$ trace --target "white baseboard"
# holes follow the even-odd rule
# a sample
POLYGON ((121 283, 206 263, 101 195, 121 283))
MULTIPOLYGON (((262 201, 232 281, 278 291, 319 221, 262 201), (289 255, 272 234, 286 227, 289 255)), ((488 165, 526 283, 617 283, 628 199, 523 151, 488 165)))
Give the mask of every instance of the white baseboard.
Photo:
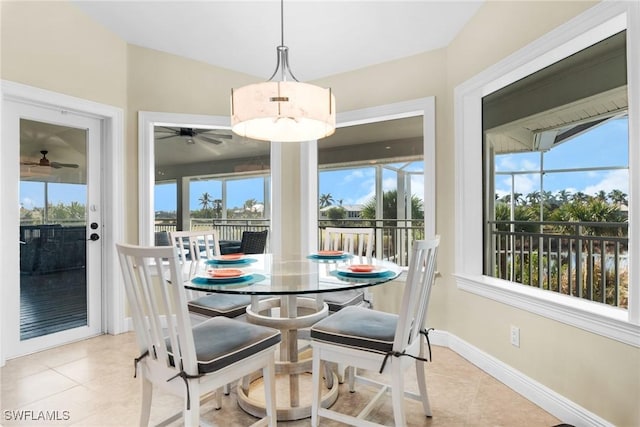
MULTIPOLYGON (((612 424, 563 396, 492 356, 456 336, 445 331, 433 330, 429 335, 431 344, 446 347, 458 354, 485 372, 564 422, 576 426, 613 427, 612 424)), ((127 317, 125 323, 129 331, 133 330, 132 319, 127 317)))
POLYGON ((447 347, 493 377, 564 422, 577 426, 614 426, 609 422, 603 419, 570 400, 501 361, 459 338, 447 332, 435 330, 429 334, 431 344, 447 347))

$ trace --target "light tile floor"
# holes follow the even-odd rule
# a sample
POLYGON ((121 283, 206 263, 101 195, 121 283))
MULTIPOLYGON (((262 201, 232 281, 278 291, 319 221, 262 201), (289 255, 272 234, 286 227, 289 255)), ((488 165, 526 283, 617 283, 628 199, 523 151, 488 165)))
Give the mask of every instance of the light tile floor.
MULTIPOLYGON (((140 384, 133 376, 133 359, 137 354, 134 333, 115 336, 106 335, 11 360, 0 370, 1 392, 1 425, 10 426, 134 426, 138 424, 140 400, 140 384), (12 418, 17 415, 39 417, 47 412, 59 421, 29 420, 17 421, 12 418)), ((427 381, 433 412, 433 418, 425 418, 417 402, 407 401, 408 426, 554 426, 560 421, 446 348, 433 346, 433 363, 427 364, 427 381)), ((202 407, 202 418, 212 424, 222 426, 242 426, 250 424, 256 420, 238 407, 233 393, 224 397, 222 410, 215 410, 209 402, 202 407)), ((375 392, 361 385, 355 393, 349 393, 345 385, 341 385, 339 398, 335 405, 338 410, 356 413, 375 392)), ((155 393, 152 410, 152 423, 156 423, 182 408, 181 399, 161 393, 155 393)), ((392 427, 393 419, 390 398, 385 398, 371 416, 373 420, 392 427)), ((309 426, 310 420, 304 420, 278 423, 284 426, 309 426)), ((418 390, 412 370, 407 375, 408 388, 418 390)), ((320 425, 337 426, 342 424, 323 419, 320 425)))

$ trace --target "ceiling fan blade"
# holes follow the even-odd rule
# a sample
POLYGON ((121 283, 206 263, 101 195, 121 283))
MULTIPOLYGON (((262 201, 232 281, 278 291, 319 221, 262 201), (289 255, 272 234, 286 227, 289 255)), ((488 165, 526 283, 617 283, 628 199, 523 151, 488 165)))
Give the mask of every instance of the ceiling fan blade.
POLYGON ((215 144, 217 145, 222 144, 223 141, 221 141, 217 139, 211 138, 207 136, 200 134, 201 135, 197 135, 196 138, 209 143, 215 144))
POLYGON ((232 139, 232 135, 228 134, 216 133, 209 133, 212 131, 207 131, 199 133, 199 136, 208 136, 212 136, 216 138, 223 139, 232 139))
POLYGON ((23 161, 25 162, 20 162, 21 165, 30 166, 39 166, 39 162, 27 161, 23 161))
POLYGON ((177 137, 179 135, 173 134, 175 135, 170 135, 159 137, 154 138, 157 140, 163 140, 165 139, 177 137))
POLYGON ((77 168, 80 166, 77 164, 62 163, 56 162, 51 162, 50 165, 54 168, 64 168, 62 167, 71 168, 77 168))
POLYGON ((154 130, 156 131, 154 132, 172 132, 170 133, 178 134, 179 132, 174 128, 163 126, 156 126, 154 130))

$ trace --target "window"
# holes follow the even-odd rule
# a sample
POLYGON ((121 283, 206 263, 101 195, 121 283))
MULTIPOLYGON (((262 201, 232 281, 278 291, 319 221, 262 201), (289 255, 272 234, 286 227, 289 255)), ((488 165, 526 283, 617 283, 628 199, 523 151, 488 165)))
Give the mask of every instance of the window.
POLYGON ((406 266, 412 240, 424 238, 425 223, 424 206, 425 193, 424 154, 424 119, 422 115, 337 128, 336 133, 319 143, 318 202, 319 227, 374 227, 376 236, 376 255, 381 258, 391 259, 406 266))
POLYGON ((627 309, 629 276, 628 253, 628 117, 623 111, 620 116, 601 121, 584 132, 557 142, 549 149, 532 153, 528 151, 498 154, 489 137, 485 139, 485 145, 492 146, 483 152, 494 154, 485 158, 485 169, 495 164, 495 169, 485 185, 486 190, 485 201, 493 200, 484 208, 489 214, 485 222, 485 263, 484 274, 538 288, 627 309))
POLYGON ((141 113, 142 143, 140 147, 142 163, 140 167, 142 176, 154 176, 153 187, 153 203, 147 203, 149 196, 146 191, 141 191, 141 234, 141 242, 149 241, 149 231, 160 231, 207 229, 214 228, 218 230, 221 239, 239 240, 243 231, 269 228, 269 211, 270 143, 239 137, 223 126, 221 122, 228 122, 228 118, 189 116, 167 113, 141 113), (186 127, 181 123, 198 123, 198 127, 186 127), (146 228, 142 224, 154 225, 152 230, 146 228), (147 209, 147 205, 152 205, 153 211, 147 209), (151 215, 155 222, 148 221, 151 215))
MULTIPOLYGON (((566 179, 583 179, 592 174, 628 175, 621 181, 640 182, 640 158, 638 154, 640 135, 637 107, 640 103, 638 73, 640 48, 636 37, 625 38, 626 45, 623 72, 626 83, 623 93, 628 99, 628 118, 624 118, 625 107, 608 116, 595 114, 588 118, 568 123, 525 128, 524 121, 533 118, 547 119, 559 114, 560 109, 572 107, 601 93, 615 95, 613 88, 599 90, 589 95, 582 94, 569 102, 560 102, 553 106, 544 104, 553 97, 539 96, 537 102, 532 99, 520 109, 504 104, 502 109, 490 110, 490 104, 502 95, 517 99, 517 95, 506 93, 531 75, 541 76, 535 94, 543 93, 546 83, 560 80, 553 66, 561 58, 581 59, 577 54, 589 47, 620 33, 638 31, 638 5, 625 2, 604 2, 596 5, 566 25, 560 27, 461 85, 455 89, 456 173, 456 212, 455 275, 458 288, 636 346, 640 340, 640 283, 632 267, 640 264, 640 243, 633 233, 629 233, 629 291, 628 310, 608 304, 598 303, 516 283, 511 280, 518 275, 507 263, 501 263, 511 275, 504 278, 495 277, 493 267, 499 264, 491 259, 497 248, 488 237, 499 205, 495 198, 496 189, 509 190, 509 203, 518 196, 539 191, 538 197, 551 193, 559 198, 577 193, 578 187, 572 188, 566 179), (619 125, 628 119, 628 169, 623 156, 608 156, 612 161, 605 163, 593 163, 581 168, 577 155, 572 159, 564 152, 579 140, 577 135, 606 130, 606 123, 615 124, 619 125), (510 165, 500 156, 517 153, 526 168, 510 165), (505 176, 512 183, 508 186, 502 184, 505 176), (536 187, 527 186, 527 181, 535 183, 536 187)), ((638 189, 630 185, 627 210, 629 228, 638 223, 640 206, 638 189)), ((609 193, 615 190, 625 191, 621 185, 604 193, 610 202, 609 193)), ((544 202, 536 219, 545 219, 544 202)), ((577 85, 579 89, 594 90, 595 85, 577 85)), ((593 154, 591 160, 603 158, 593 154)), ((607 81, 601 77, 599 84, 607 81)))
POLYGON ((154 187, 154 195, 155 231, 165 231, 174 230, 177 219, 176 215, 177 209, 177 185, 175 180, 171 180, 169 181, 165 181, 157 182, 154 187))

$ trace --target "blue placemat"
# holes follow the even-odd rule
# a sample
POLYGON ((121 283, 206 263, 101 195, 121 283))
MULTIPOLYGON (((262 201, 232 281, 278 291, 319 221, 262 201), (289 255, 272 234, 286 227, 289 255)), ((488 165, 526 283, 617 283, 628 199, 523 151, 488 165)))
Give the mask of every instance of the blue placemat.
POLYGON ((218 279, 210 279, 202 277, 198 277, 191 279, 191 283, 199 285, 211 285, 215 286, 220 285, 228 285, 232 284, 237 285, 239 284, 244 285, 248 285, 259 282, 266 279, 265 275, 260 274, 251 274, 246 276, 230 278, 218 279))
POLYGON ((377 273, 367 273, 349 272, 337 271, 333 271, 329 273, 339 278, 355 278, 359 279, 376 278, 383 278, 394 277, 396 274, 392 271, 385 271, 377 273))
POLYGON ((308 259, 315 260, 321 260, 325 261, 330 260, 345 260, 350 258, 354 255, 349 254, 335 255, 326 255, 312 254, 307 256, 308 259))
POLYGON ((206 261, 206 264, 211 265, 226 265, 224 266, 233 265, 245 265, 257 262, 257 259, 253 258, 241 258, 243 259, 233 260, 210 259, 206 261))

